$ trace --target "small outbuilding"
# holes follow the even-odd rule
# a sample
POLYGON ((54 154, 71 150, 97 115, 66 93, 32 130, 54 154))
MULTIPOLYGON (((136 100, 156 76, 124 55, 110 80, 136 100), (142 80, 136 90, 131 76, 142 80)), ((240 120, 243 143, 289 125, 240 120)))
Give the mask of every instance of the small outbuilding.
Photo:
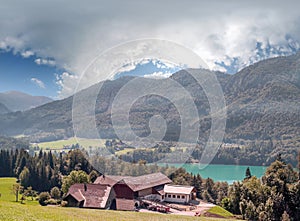
POLYGON ((174 203, 188 203, 192 200, 195 200, 196 198, 196 189, 192 186, 175 185, 171 185, 169 184, 164 186, 164 191, 165 197, 164 201, 174 203))

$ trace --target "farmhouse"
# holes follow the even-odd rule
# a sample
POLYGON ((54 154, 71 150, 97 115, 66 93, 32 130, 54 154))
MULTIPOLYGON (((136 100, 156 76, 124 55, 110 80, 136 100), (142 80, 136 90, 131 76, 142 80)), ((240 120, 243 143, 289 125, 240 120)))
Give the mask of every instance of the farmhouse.
POLYGON ((146 175, 134 177, 130 176, 119 176, 103 175, 97 178, 94 184, 76 184, 72 185, 65 199, 68 203, 69 206, 96 208, 107 209, 107 208, 119 210, 133 210, 140 205, 143 199, 158 202, 183 203, 188 203, 195 198, 196 192, 195 188, 190 186, 171 185, 172 181, 168 177, 161 173, 155 173, 146 175))

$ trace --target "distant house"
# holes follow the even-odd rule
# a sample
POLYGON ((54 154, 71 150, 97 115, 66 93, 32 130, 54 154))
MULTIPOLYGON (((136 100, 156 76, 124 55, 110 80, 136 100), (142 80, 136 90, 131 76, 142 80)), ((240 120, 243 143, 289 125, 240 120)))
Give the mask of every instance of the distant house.
POLYGON ((67 206, 75 207, 90 208, 103 209, 107 209, 115 206, 115 194, 113 189, 108 185, 86 184, 75 184, 70 187, 68 192, 64 200, 68 202, 67 206))
POLYGON ((136 177, 128 176, 119 176, 103 175, 97 178, 93 184, 75 184, 71 186, 65 200, 67 200, 69 206, 74 206, 78 207, 91 208, 124 210, 131 211, 140 205, 141 200, 148 200, 160 202, 183 203, 187 203, 196 198, 196 188, 189 186, 171 185, 172 181, 165 175, 161 173, 154 173, 136 177))
POLYGON ((196 190, 195 188, 191 186, 173 185, 166 185, 164 186, 165 200, 163 200, 167 202, 182 203, 187 203, 191 201, 196 199, 196 190))

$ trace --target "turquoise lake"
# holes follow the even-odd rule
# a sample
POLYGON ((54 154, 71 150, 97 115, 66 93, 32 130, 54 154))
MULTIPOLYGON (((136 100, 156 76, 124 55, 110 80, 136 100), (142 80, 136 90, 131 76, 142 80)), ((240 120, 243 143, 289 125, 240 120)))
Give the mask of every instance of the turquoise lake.
POLYGON ((175 164, 168 164, 169 166, 173 166, 178 168, 181 167, 185 168, 187 172, 195 174, 199 174, 204 178, 211 178, 215 181, 226 181, 230 184, 231 184, 235 181, 240 181, 244 179, 245 177, 245 172, 247 168, 248 167, 249 167, 252 175, 258 177, 258 178, 262 177, 265 172, 267 167, 263 166, 253 166, 231 165, 221 165, 211 164, 204 168, 205 169, 200 169, 198 164, 177 164, 173 163, 175 164))

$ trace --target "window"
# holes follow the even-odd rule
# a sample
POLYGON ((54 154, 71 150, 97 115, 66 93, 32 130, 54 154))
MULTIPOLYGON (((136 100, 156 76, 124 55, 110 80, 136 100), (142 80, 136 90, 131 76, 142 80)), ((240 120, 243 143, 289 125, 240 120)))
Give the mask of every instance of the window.
POLYGON ((168 197, 171 198, 171 195, 169 193, 168 197))
POLYGON ((174 196, 173 194, 173 198, 176 198, 175 194, 174 196))
POLYGON ((180 198, 180 195, 177 195, 177 198, 180 198))
POLYGON ((183 194, 181 198, 184 199, 185 199, 185 196, 183 194))

